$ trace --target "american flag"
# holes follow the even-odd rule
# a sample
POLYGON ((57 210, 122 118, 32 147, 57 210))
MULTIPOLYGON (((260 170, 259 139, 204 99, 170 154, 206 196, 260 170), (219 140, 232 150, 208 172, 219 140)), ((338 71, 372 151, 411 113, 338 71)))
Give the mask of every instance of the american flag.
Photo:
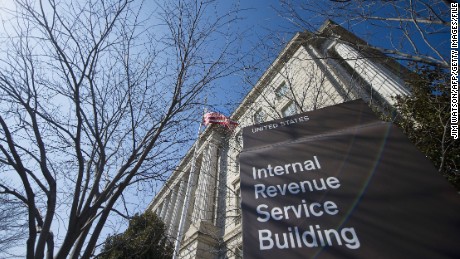
POLYGON ((215 112, 207 112, 209 113, 205 113, 203 119, 204 125, 215 124, 223 125, 232 130, 238 125, 238 123, 230 120, 229 118, 222 114, 215 112))

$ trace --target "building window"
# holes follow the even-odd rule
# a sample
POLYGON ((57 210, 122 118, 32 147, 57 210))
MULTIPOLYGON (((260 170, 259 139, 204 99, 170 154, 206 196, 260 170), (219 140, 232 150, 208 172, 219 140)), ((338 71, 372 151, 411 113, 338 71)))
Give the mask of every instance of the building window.
POLYGON ((239 181, 232 186, 234 186, 235 196, 235 215, 236 213, 234 220, 235 225, 237 225, 241 223, 241 194, 240 183, 239 181))
POLYGON ((290 102, 282 109, 282 113, 284 117, 290 116, 295 114, 297 113, 297 109, 295 103, 291 101, 292 102, 290 102))
POLYGON ((240 154, 237 154, 236 158, 235 159, 235 172, 238 176, 240 173, 240 165, 239 160, 240 154))
POLYGON ((265 118, 265 113, 262 109, 261 107, 254 115, 254 124, 258 124, 264 122, 265 118))
POLYGON ((236 138, 236 148, 237 150, 241 150, 243 146, 243 142, 242 131, 241 129, 236 135, 235 140, 236 138))
POLYGON ((242 245, 239 245, 235 250, 235 259, 242 259, 243 257, 243 249, 242 245))
POLYGON ((276 98, 279 99, 285 96, 286 96, 287 92, 288 92, 288 88, 285 82, 283 82, 275 91, 276 98))

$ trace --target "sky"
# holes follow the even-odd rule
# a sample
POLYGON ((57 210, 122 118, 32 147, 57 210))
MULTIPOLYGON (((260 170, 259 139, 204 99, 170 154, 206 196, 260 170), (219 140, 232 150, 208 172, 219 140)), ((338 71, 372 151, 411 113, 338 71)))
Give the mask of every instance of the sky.
POLYGON ((284 42, 289 41, 294 35, 298 31, 298 27, 293 25, 287 20, 279 15, 277 11, 280 7, 279 1, 275 0, 252 0, 248 1, 218 1, 217 7, 220 11, 224 12, 231 9, 238 9, 237 20, 231 24, 229 30, 239 34, 240 39, 237 43, 238 52, 237 54, 242 61, 239 66, 246 68, 240 70, 216 83, 216 90, 212 96, 208 98, 207 103, 210 109, 223 113, 229 116, 270 64, 273 61, 284 46, 277 41, 273 42, 273 38, 282 38, 284 42))

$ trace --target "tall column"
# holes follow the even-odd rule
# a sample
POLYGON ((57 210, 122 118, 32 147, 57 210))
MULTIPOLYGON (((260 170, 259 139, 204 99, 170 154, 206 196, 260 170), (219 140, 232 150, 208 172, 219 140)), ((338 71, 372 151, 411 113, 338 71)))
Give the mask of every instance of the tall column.
MULTIPOLYGON (((217 167, 217 173, 218 177, 217 182, 216 200, 215 217, 216 218, 215 225, 219 232, 219 237, 224 237, 225 233, 225 222, 227 214, 227 208, 226 204, 227 200, 227 177, 228 167, 229 148, 228 137, 223 142, 221 147, 218 152, 217 167)), ((226 249, 219 247, 218 252, 218 258, 226 258, 226 249)))
POLYGON ((337 53, 354 69, 359 73, 361 77, 367 81, 372 87, 375 90, 390 103, 393 104, 394 102, 390 96, 403 95, 408 95, 409 92, 402 80, 397 78, 394 74, 384 67, 376 63, 370 59, 364 56, 354 48, 346 44, 338 43, 335 46, 337 53))
POLYGON ((198 192, 198 184, 199 172, 201 167, 202 161, 202 157, 198 159, 197 158, 195 172, 192 174, 191 168, 189 171, 189 181, 192 181, 188 183, 190 191, 188 202, 187 211, 183 212, 184 216, 184 227, 183 225, 184 230, 187 230, 190 226, 190 224, 195 221, 193 221, 194 210, 196 201, 196 195, 198 192))
POLYGON ((214 144, 210 144, 208 148, 208 157, 207 178, 206 185, 203 199, 205 207, 204 205, 201 215, 201 218, 204 220, 214 221, 215 191, 217 179, 217 173, 218 151, 218 147, 214 144))
POLYGON ((209 143, 206 152, 205 156, 203 156, 203 161, 199 176, 198 187, 196 194, 195 206, 193 212, 192 221, 196 222, 200 220, 212 220, 213 215, 212 211, 214 202, 214 191, 216 179, 217 153, 217 147, 214 143, 209 143))
POLYGON ((173 187, 171 191, 169 202, 167 208, 166 216, 165 217, 164 222, 167 226, 169 230, 170 226, 172 215, 177 198, 177 191, 175 187, 173 187))
POLYGON ((164 223, 166 215, 169 202, 169 196, 170 194, 167 195, 166 194, 164 200, 163 198, 163 203, 161 212, 160 217, 163 221, 164 223))
POLYGON ((155 214, 161 218, 161 213, 164 206, 164 202, 163 202, 159 205, 158 205, 157 209, 153 212, 157 213, 155 214))
POLYGON ((177 237, 178 226, 180 218, 181 213, 183 208, 183 203, 185 195, 185 189, 187 185, 187 178, 185 174, 183 174, 180 181, 177 194, 176 202, 172 215, 169 232, 169 236, 173 237, 173 238, 177 237))
POLYGON ((191 220, 191 222, 196 222, 199 220, 200 216, 200 212, 202 204, 202 195, 205 190, 204 189, 205 174, 204 170, 205 164, 205 157, 203 157, 201 168, 200 168, 198 177, 197 186, 195 193, 195 198, 193 210, 191 220))

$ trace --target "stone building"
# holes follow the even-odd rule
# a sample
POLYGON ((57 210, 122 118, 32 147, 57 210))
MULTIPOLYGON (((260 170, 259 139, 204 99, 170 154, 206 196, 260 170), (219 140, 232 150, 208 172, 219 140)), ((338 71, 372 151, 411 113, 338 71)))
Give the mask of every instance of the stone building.
POLYGON ((243 127, 360 98, 384 110, 394 104, 392 96, 410 94, 405 84, 407 70, 391 59, 369 47, 365 42, 331 21, 327 21, 316 33, 305 32, 297 33, 263 75, 231 116, 239 125, 233 132, 217 125, 209 126, 205 129, 148 207, 159 215, 169 227, 168 233, 174 242, 178 237, 180 224, 183 229, 181 237, 178 258, 242 258, 239 173, 238 157, 242 147, 241 131, 243 127), (183 202, 188 188, 190 195, 185 207, 183 202))

